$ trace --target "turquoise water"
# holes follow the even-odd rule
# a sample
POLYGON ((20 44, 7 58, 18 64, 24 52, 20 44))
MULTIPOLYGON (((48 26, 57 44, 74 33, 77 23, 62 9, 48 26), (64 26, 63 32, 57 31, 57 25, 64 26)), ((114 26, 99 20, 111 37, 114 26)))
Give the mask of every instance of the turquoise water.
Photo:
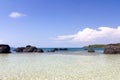
POLYGON ((7 54, 0 54, 0 80, 120 80, 120 56, 119 54, 115 55, 102 54, 101 52, 92 53, 88 53, 85 51, 76 51, 72 52, 66 52, 48 53, 31 53, 7 54))
MULTIPOLYGON (((76 51, 74 52, 79 51, 84 51, 85 48, 66 48, 69 49, 65 51, 71 51, 69 52, 74 51, 72 52, 76 51)), ((50 51, 54 49, 55 48, 40 48, 43 49, 44 52, 50 51)), ((101 48, 94 48, 94 50, 99 51, 103 51, 105 49, 101 48)), ((15 52, 14 51, 16 48, 11 47, 11 52, 15 52)), ((60 50, 59 49, 59 51, 60 51, 60 50)))

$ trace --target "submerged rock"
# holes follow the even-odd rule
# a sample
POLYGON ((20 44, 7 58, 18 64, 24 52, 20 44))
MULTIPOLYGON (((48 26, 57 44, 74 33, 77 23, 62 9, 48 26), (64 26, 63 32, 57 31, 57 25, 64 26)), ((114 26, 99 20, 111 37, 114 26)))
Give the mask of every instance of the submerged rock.
POLYGON ((37 52, 39 52, 43 53, 44 51, 43 50, 39 48, 38 50, 37 48, 37 52))
POLYGON ((109 44, 105 46, 104 53, 107 54, 120 54, 120 45, 116 44, 109 44))
POLYGON ((84 50, 88 50, 88 48, 84 48, 84 50))
POLYGON ((96 51, 92 48, 90 48, 89 47, 88 52, 94 52, 96 51))
POLYGON ((59 48, 59 50, 68 50, 68 48, 59 48))
POLYGON ((69 49, 67 48, 55 48, 51 50, 46 51, 48 52, 52 52, 61 51, 67 51, 69 49))
POLYGON ((69 49, 67 48, 55 48, 52 50, 57 51, 65 51, 69 49))
POLYGON ((25 46, 27 47, 18 47, 16 50, 16 52, 38 52, 42 53, 45 52, 41 49, 30 45, 25 46))
POLYGON ((10 53, 10 46, 5 44, 0 44, 0 53, 10 53))
POLYGON ((52 49, 54 50, 49 50, 46 52, 55 52, 57 50, 52 49))

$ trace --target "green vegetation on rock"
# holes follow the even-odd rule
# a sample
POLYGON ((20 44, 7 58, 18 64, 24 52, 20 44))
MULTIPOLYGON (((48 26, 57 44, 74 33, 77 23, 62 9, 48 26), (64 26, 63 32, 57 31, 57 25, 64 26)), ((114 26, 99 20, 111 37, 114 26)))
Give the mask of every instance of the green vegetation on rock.
MULTIPOLYGON (((104 48, 106 45, 108 45, 108 44, 94 44, 94 45, 88 45, 88 46, 84 46, 83 48, 104 48)), ((112 45, 120 46, 120 43, 111 44, 112 45)), ((109 45, 110 45, 110 44, 109 45)))
POLYGON ((105 46, 105 44, 96 44, 92 45, 85 46, 82 48, 104 48, 105 46))

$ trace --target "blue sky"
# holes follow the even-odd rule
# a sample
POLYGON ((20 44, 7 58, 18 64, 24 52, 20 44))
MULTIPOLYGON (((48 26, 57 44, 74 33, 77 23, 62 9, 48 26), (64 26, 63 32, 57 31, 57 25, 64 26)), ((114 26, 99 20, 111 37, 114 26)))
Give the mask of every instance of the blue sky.
POLYGON ((0 0, 0 43, 3 44, 8 44, 12 46, 18 47, 19 46, 24 46, 28 44, 41 47, 78 47, 90 44, 105 43, 114 43, 119 42, 120 38, 115 36, 120 35, 119 31, 120 21, 120 0, 0 0), (116 32, 114 35, 110 36, 112 33, 116 32), (98 36, 94 34, 98 34, 100 36, 98 36), (97 36, 95 37, 92 36, 97 36), (112 39, 117 39, 115 40, 112 39))

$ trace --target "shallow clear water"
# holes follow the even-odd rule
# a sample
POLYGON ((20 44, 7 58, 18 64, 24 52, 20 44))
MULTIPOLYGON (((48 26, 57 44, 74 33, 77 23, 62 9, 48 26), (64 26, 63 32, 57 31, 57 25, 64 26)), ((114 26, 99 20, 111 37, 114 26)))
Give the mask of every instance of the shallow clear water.
POLYGON ((68 52, 71 54, 66 53, 62 52, 64 53, 52 53, 42 54, 38 53, 26 54, 0 54, 0 80, 120 80, 120 56, 119 54, 115 55, 110 55, 95 53, 95 54, 83 52, 68 52))

